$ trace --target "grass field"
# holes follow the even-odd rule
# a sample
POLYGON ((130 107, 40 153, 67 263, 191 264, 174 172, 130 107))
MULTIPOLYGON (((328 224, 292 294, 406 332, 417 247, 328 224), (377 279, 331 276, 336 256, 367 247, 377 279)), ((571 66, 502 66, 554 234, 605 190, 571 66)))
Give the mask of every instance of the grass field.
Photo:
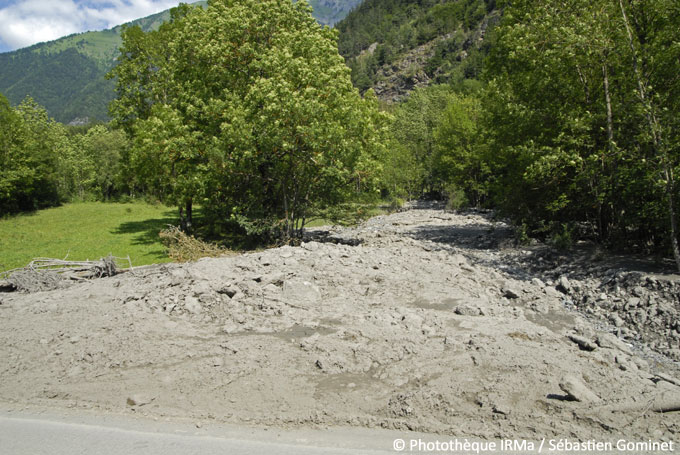
POLYGON ((95 260, 111 254, 117 257, 130 257, 134 266, 170 261, 158 236, 158 232, 169 224, 177 224, 176 210, 160 205, 152 205, 140 202, 130 203, 95 203, 75 203, 27 214, 0 219, 0 271, 24 266, 37 257, 45 257, 62 259, 68 255, 68 260, 95 260))

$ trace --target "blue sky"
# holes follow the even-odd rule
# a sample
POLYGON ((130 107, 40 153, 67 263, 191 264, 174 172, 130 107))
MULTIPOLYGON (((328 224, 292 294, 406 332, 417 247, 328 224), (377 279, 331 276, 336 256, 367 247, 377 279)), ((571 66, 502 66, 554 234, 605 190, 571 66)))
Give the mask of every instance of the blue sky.
MULTIPOLYGON (((74 33, 108 28, 176 6, 181 2, 178 0, 0 0, 0 52, 5 52, 24 47, 40 42, 53 40, 74 33)), ((184 0, 186 4, 195 0, 184 0)))

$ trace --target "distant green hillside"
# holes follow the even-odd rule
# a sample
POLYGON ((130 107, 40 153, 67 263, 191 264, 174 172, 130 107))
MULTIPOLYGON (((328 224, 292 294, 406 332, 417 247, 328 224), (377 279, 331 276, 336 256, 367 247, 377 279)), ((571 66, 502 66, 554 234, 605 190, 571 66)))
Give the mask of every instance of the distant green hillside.
POLYGON ((332 26, 348 15, 353 8, 360 4, 362 0, 307 0, 314 10, 313 15, 319 23, 326 25, 332 26))
MULTIPOLYGON (((114 83, 104 78, 115 62, 121 42, 121 25, 108 30, 70 35, 51 42, 37 44, 20 50, 0 54, 0 91, 14 104, 18 104, 29 94, 58 121, 68 123, 86 119, 90 121, 108 120, 108 103, 114 98, 114 83)), ((309 2, 314 9, 314 15, 318 22, 327 25, 332 25, 347 15, 361 0, 313 0, 309 2)), ((146 31, 158 28, 169 16, 169 10, 131 22, 146 31)), ((206 5, 206 1, 199 1, 196 5, 206 5)))
MULTIPOLYGON (((120 35, 121 25, 108 30, 69 35, 54 41, 38 44, 12 52, 0 54, 0 90, 13 104, 17 104, 28 95, 32 96, 39 104, 43 105, 56 120, 67 123, 83 119, 94 121, 107 119, 108 104, 114 95, 114 83, 103 78, 115 62, 122 41, 120 35)), ((148 31, 158 27, 161 23, 169 18, 169 11, 165 11, 130 23, 148 31)))

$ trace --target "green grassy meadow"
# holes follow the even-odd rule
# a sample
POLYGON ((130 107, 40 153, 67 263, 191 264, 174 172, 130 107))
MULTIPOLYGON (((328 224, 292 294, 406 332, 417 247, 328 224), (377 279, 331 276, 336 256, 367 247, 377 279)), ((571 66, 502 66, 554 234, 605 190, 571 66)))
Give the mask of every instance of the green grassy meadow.
POLYGON ((177 224, 176 211, 163 205, 152 205, 144 202, 124 203, 111 203, 89 202, 87 203, 74 203, 30 213, 0 219, 0 271, 26 266, 33 258, 44 257, 63 259, 67 256, 69 260, 95 260, 111 254, 117 257, 130 257, 134 266, 170 261, 157 233, 169 224, 177 224))

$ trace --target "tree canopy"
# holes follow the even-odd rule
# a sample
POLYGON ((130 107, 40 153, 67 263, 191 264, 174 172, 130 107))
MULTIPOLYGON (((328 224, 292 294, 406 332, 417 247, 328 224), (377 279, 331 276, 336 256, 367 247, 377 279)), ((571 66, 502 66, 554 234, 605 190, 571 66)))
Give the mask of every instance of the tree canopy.
POLYGON ((491 90, 486 100, 487 118, 486 126, 493 147, 498 151, 493 160, 495 202, 532 226, 574 225, 578 221, 594 227, 601 242, 640 247, 672 245, 679 263, 676 204, 679 194, 674 179, 680 160, 678 137, 678 99, 680 84, 677 73, 680 50, 677 40, 677 31, 680 24, 680 7, 677 2, 664 0, 550 1, 525 0, 508 3, 486 68, 491 90))
POLYGON ((251 233, 269 232, 278 222, 284 236, 294 236, 314 210, 341 201, 347 194, 353 180, 371 181, 358 173, 362 162, 378 159, 381 152, 384 116, 378 114, 375 98, 362 99, 351 83, 349 72, 337 50, 337 33, 316 23, 306 2, 283 0, 214 0, 206 9, 182 7, 173 11, 173 21, 148 34, 131 27, 123 33, 124 42, 119 63, 111 74, 117 78, 118 99, 112 106, 112 116, 134 136, 133 159, 145 184, 165 200, 185 207, 185 218, 195 201, 220 218, 232 219, 251 233))

